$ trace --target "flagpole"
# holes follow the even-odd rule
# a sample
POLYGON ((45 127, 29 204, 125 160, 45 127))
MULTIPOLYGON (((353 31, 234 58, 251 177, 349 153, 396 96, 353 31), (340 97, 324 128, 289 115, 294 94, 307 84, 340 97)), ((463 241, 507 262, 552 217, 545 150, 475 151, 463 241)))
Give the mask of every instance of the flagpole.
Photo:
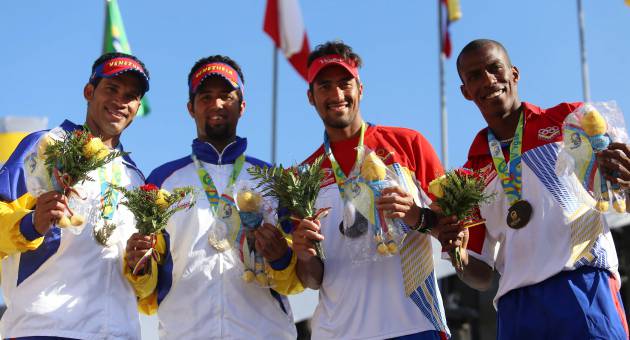
POLYGON ((445 88, 445 76, 444 72, 445 56, 443 52, 443 35, 442 24, 444 15, 441 0, 438 0, 438 31, 439 35, 438 39, 439 43, 439 79, 440 101, 441 123, 441 157, 443 168, 448 168, 448 158, 447 153, 448 147, 447 124, 447 116, 445 88))
POLYGON ((586 56, 586 52, 584 32, 584 13, 582 7, 582 0, 577 0, 577 4, 579 36, 580 49, 581 61, 582 81, 583 89, 583 100, 586 102, 590 101, 590 92, 589 77, 587 60, 586 56))
POLYGON ((278 54, 276 46, 274 44, 273 48, 273 59, 272 92, 272 117, 271 128, 272 132, 271 143, 271 160, 272 164, 276 165, 276 155, 277 133, 277 84, 278 62, 278 54))

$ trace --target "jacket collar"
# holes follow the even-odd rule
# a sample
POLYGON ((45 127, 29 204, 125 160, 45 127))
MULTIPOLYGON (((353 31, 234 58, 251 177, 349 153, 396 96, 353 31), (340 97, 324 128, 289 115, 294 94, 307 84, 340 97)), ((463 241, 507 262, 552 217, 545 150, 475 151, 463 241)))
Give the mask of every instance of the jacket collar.
POLYGON ((198 139, 193 139, 192 148, 194 155, 204 162, 214 164, 230 164, 234 163, 235 159, 244 153, 247 147, 247 138, 242 138, 237 136, 235 141, 227 145, 222 152, 218 152, 214 146, 207 142, 202 141, 198 139))
MULTIPOLYGON (((474 157, 489 155, 490 153, 488 144, 487 133, 488 127, 486 127, 478 132, 471 146, 468 156, 469 158, 474 157)), ((522 102, 522 106, 525 114, 525 125, 531 119, 542 114, 544 110, 539 107, 530 103, 522 102)))
POLYGON ((63 121, 61 125, 60 125, 63 130, 67 132, 71 132, 84 128, 80 125, 78 125, 66 119, 66 120, 63 121))

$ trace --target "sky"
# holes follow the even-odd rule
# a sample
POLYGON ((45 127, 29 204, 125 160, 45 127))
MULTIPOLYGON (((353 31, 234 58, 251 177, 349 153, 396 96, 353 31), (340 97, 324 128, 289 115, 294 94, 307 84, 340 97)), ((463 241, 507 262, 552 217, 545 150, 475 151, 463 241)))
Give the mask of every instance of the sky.
MULTIPOLYGON (((168 161, 188 155, 192 139, 196 137, 195 126, 187 111, 187 74, 197 59, 214 54, 228 55, 240 64, 244 72, 247 108, 238 126, 238 134, 249 139, 248 155, 267 160, 271 159, 271 100, 273 43, 262 30, 265 1, 243 0, 217 1, 186 0, 176 1, 118 0, 128 38, 134 53, 144 61, 151 74, 151 89, 147 96, 153 110, 147 118, 138 118, 124 133, 122 143, 147 176, 154 168, 168 161)), ((368 122, 416 129, 426 136, 439 154, 440 147, 440 123, 438 61, 437 1, 316 0, 299 2, 311 47, 332 39, 341 39, 362 56, 365 66, 359 71, 365 88, 360 112, 368 122)), ((104 1, 67 0, 63 1, 22 0, 0 2, 0 29, 3 47, 0 56, 0 116, 47 116, 51 128, 67 118, 77 123, 84 123, 86 106, 82 93, 93 62, 101 53, 104 25, 104 1)), ((507 1, 503 0, 461 0, 463 18, 452 24, 450 30, 455 56, 466 43, 477 38, 490 38, 503 42, 520 73, 519 91, 521 99, 547 108, 565 101, 582 101, 582 93, 576 1, 564 0, 507 1)), ((584 0, 585 36, 592 100, 616 100, 623 111, 630 112, 630 8, 621 0, 584 0)), ((320 119, 306 97, 307 85, 280 54, 278 80, 278 161, 286 165, 303 160, 322 143, 323 129, 320 119)), ((486 125, 474 104, 464 99, 459 90, 460 84, 453 57, 445 63, 448 118, 448 167, 463 165, 472 137, 486 125)))
MULTIPOLYGON (((189 154, 192 139, 196 137, 195 126, 187 111, 187 74, 196 60, 209 55, 224 54, 236 60, 244 70, 247 108, 238 128, 238 134, 249 139, 249 155, 266 160, 271 159, 271 97, 273 44, 262 29, 265 1, 240 0, 212 1, 191 0, 172 2, 118 0, 133 52, 143 60, 151 73, 151 89, 147 96, 153 110, 147 118, 138 118, 125 132, 121 141, 146 175, 163 163, 189 154)), ((407 127, 421 131, 440 153, 440 133, 438 71, 437 1, 400 1, 345 0, 300 1, 304 21, 311 47, 332 39, 342 39, 363 57, 364 65, 360 72, 365 88, 360 110, 367 121, 377 124, 407 127)), ((22 0, 0 2, 0 30, 3 34, 3 51, 0 55, 0 116, 48 116, 50 128, 67 118, 78 123, 84 122, 86 105, 81 92, 89 76, 92 63, 100 55, 104 26, 104 1, 46 1, 22 0)), ((468 42, 476 38, 490 38, 503 42, 521 73, 519 88, 520 98, 546 108, 564 101, 581 101, 582 94, 576 1, 531 1, 461 0, 463 18, 450 26, 454 55, 468 42)), ((585 37, 593 101, 617 100, 622 110, 630 111, 629 85, 630 73, 630 9, 622 0, 586 1, 584 5, 586 29, 585 37)), ((280 54, 278 76, 278 161, 287 164, 302 161, 322 142, 323 129, 320 119, 306 97, 307 85, 280 54)), ((453 56, 445 64, 448 119, 448 167, 463 165, 471 139, 485 123, 473 103, 463 99, 453 56)))

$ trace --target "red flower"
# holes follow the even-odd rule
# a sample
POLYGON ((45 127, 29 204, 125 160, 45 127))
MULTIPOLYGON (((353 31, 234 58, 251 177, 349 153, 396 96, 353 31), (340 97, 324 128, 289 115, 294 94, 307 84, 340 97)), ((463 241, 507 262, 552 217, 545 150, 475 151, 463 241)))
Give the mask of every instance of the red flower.
POLYGON ((458 175, 461 176, 470 176, 474 175, 473 171, 470 170, 465 168, 459 168, 455 170, 458 175))
POLYGON ((146 192, 154 191, 158 191, 160 189, 157 186, 151 183, 149 183, 142 186, 140 186, 140 189, 146 192))

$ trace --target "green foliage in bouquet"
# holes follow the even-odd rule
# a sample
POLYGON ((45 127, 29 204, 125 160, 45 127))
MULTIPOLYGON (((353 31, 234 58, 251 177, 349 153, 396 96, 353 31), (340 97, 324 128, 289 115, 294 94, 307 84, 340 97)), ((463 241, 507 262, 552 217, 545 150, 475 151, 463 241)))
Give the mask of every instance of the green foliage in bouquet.
MULTIPOLYGON (((473 172, 467 169, 459 168, 461 169, 450 170, 444 175, 432 181, 429 185, 429 192, 436 197, 435 203, 439 206, 444 216, 456 216, 460 224, 465 227, 469 227, 476 224, 475 217, 475 208, 481 204, 489 202, 494 198, 494 194, 489 195, 484 193, 485 183, 478 173, 473 172)), ((462 270, 463 266, 461 256, 461 247, 457 247, 450 252, 453 265, 457 270, 462 270)))
POLYGON ((429 185, 429 192, 436 197, 435 203, 440 207, 444 216, 456 216, 459 221, 467 221, 472 215, 473 209, 481 204, 490 202, 493 198, 494 194, 489 195, 484 193, 485 185, 483 179, 471 171, 466 169, 457 169, 446 172, 446 174, 432 181, 429 185))
MULTIPOLYGON (((190 187, 175 188, 171 193, 152 184, 147 184, 131 190, 130 190, 112 184, 112 188, 121 192, 124 196, 124 200, 119 203, 125 206, 134 214, 136 221, 136 227, 139 232, 144 235, 151 235, 163 229, 172 215, 178 211, 185 209, 191 209, 194 205, 194 189, 190 187)), ((111 194, 110 190, 107 194, 111 194)))
POLYGON ((48 136, 44 137, 39 147, 40 153, 45 160, 46 167, 50 174, 56 177, 60 184, 64 189, 82 181, 87 180, 94 181, 86 174, 89 172, 103 166, 118 157, 127 154, 116 150, 111 151, 103 143, 100 138, 94 136, 86 130, 77 130, 67 133, 63 139, 59 141, 54 140, 48 136))
MULTIPOLYGON (((284 169, 282 165, 273 167, 251 167, 247 170, 253 179, 259 181, 257 189, 261 189, 264 196, 275 198, 278 202, 279 206, 288 209, 292 217, 299 219, 311 218, 312 219, 317 219, 321 217, 321 213, 328 211, 323 209, 316 211, 315 204, 321 185, 322 180, 325 178, 325 173, 321 167, 324 157, 320 156, 311 164, 306 164, 298 166, 294 166, 284 169)), ((324 255, 321 245, 318 241, 316 245, 319 257, 323 259, 324 255)))

